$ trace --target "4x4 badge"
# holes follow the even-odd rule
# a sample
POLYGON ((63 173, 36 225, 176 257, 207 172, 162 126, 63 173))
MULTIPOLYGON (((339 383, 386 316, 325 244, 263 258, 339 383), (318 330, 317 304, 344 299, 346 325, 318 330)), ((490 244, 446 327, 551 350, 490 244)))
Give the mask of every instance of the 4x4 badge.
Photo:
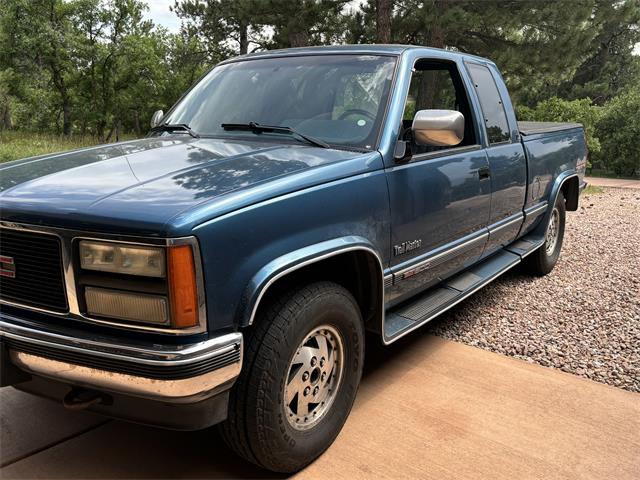
POLYGON ((16 269, 14 259, 13 257, 6 256, 0 255, 0 276, 4 277, 15 278, 16 274, 16 269))

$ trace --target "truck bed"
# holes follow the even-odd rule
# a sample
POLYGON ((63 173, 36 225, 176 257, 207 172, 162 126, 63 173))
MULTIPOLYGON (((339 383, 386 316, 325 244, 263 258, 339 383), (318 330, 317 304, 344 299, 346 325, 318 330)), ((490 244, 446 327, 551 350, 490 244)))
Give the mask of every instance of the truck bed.
POLYGON ((562 122, 546 122, 524 121, 519 121, 518 126, 519 132, 524 136, 568 130, 578 128, 582 128, 582 125, 578 123, 562 122))

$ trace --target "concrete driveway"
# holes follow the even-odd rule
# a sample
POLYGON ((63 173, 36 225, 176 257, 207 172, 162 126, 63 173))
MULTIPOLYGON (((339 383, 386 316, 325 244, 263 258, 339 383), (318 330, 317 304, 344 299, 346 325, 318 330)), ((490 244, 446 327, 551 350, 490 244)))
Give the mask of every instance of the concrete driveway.
MULTIPOLYGON (((302 478, 475 478, 608 478, 625 479, 640 478, 640 395, 419 332, 385 349, 377 346, 369 351, 364 379, 353 411, 337 442, 317 461, 298 476, 302 478)), ((198 432, 172 432, 68 412, 52 403, 30 397, 8 388, 1 391, 2 478, 256 478, 273 476, 236 458, 223 444, 214 429, 198 432)))

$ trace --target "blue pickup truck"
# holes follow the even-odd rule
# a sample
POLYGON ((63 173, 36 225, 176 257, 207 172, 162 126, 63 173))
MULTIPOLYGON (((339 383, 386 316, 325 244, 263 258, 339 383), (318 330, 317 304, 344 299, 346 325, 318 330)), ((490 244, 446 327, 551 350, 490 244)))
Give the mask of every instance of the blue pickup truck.
POLYGON ((334 441, 350 412, 360 381, 365 352, 365 330, 388 345, 423 325, 521 262, 535 276, 550 273, 562 248, 566 210, 577 210, 587 159, 586 137, 580 124, 517 122, 506 87, 495 64, 485 59, 443 50, 409 46, 341 46, 270 51, 226 60, 211 70, 166 113, 156 112, 148 138, 6 163, 0 171, 1 384, 61 402, 65 407, 175 429, 198 429, 217 424, 230 447, 247 460, 277 472, 295 472, 314 460, 334 441))

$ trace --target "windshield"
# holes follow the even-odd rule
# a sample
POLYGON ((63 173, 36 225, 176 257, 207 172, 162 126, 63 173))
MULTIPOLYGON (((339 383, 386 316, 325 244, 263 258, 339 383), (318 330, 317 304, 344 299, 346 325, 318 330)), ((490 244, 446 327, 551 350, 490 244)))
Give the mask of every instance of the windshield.
MULTIPOLYGON (((171 124, 186 124, 199 135, 227 137, 252 134, 245 131, 230 131, 222 128, 222 124, 246 124, 253 122, 264 125, 285 126, 333 145, 370 149, 374 148, 382 121, 390 88, 395 61, 393 57, 365 55, 317 55, 258 59, 235 62, 216 67, 199 82, 169 114, 163 122, 171 124)), ((282 138, 282 133, 272 132, 264 135, 282 138)))

